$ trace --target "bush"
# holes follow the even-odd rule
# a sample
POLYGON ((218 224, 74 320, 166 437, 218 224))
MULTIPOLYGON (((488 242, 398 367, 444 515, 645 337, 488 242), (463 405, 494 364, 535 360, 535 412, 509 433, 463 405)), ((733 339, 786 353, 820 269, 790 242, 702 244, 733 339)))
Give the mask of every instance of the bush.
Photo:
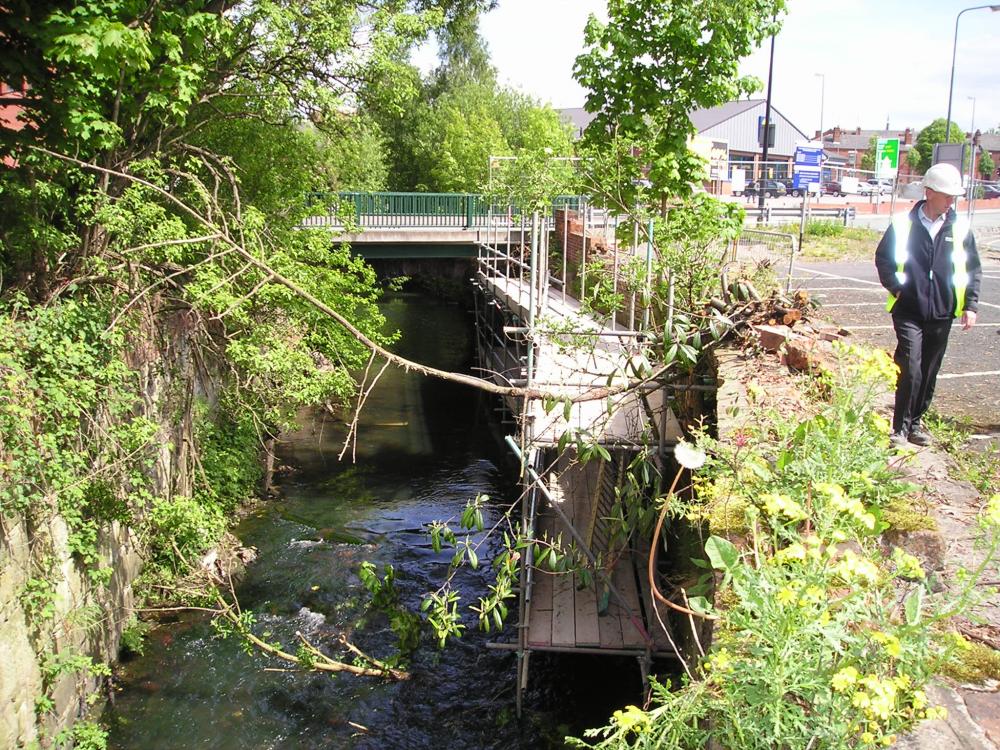
POLYGON ((806 224, 804 232, 806 236, 817 237, 837 237, 841 236, 845 233, 846 227, 840 223, 829 221, 810 220, 806 224))
POLYGON ((147 544, 151 561, 155 564, 177 571, 186 570, 203 553, 220 538, 225 529, 225 521, 222 513, 218 507, 197 502, 190 498, 178 495, 169 500, 157 497, 154 501, 146 522, 147 534, 147 544))

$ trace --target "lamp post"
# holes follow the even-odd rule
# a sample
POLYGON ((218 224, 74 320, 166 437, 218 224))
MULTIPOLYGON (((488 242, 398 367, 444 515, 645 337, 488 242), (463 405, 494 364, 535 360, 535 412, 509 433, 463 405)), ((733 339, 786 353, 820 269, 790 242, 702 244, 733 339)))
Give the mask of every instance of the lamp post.
POLYGON ((814 76, 821 78, 821 101, 819 125, 819 139, 822 145, 824 141, 823 128, 824 113, 825 95, 825 73, 814 73, 814 76))
POLYGON ((970 161, 968 190, 967 207, 967 215, 971 216, 975 192, 976 155, 975 120, 976 97, 970 96, 966 98, 972 101, 972 117, 970 129, 971 154, 970 161))
POLYGON ((949 143, 952 102, 957 44, 958 28, 961 15, 969 11, 981 9, 989 9, 993 12, 1000 12, 1000 5, 981 5, 963 9, 958 13, 956 17, 953 47, 953 51, 947 111, 945 135, 944 142, 949 143))

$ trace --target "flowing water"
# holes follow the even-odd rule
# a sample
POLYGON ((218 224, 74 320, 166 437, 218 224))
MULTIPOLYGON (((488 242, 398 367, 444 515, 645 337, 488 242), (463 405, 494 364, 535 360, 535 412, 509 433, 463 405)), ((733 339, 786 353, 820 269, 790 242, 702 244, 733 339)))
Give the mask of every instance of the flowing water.
MULTIPOLYGON (((399 682, 345 675, 307 674, 281 670, 282 664, 244 651, 236 641, 215 639, 211 625, 201 617, 186 615, 154 631, 144 655, 124 663, 117 701, 104 712, 112 748, 387 748, 560 748, 563 734, 604 722, 614 707, 639 698, 637 671, 629 660, 534 656, 525 719, 514 717, 515 655, 485 648, 491 637, 476 630, 474 616, 464 617, 468 632, 442 652, 426 637, 410 663, 412 679, 399 682)), ((336 653, 335 632, 345 632, 358 646, 378 656, 391 655, 395 639, 384 616, 372 611, 356 572, 362 561, 394 566, 403 602, 415 609, 425 592, 436 589, 446 574, 450 555, 433 553, 425 527, 430 521, 455 518, 477 492, 491 495, 487 529, 517 497, 516 484, 489 424, 491 401, 470 389, 389 369, 384 373, 361 416, 355 462, 336 460, 347 429, 342 423, 316 418, 284 441, 280 455, 291 471, 279 480, 281 496, 239 524, 234 533, 260 552, 237 591, 241 605, 257 614, 259 629, 293 650, 297 630, 336 653)), ((404 334, 395 349, 404 356, 445 369, 467 370, 472 358, 472 322, 460 310, 422 296, 401 293, 388 299, 383 313, 404 334)), ((475 571, 463 568, 456 580, 466 606, 487 590, 488 564, 475 571)), ((509 624, 503 638, 514 640, 509 624)))

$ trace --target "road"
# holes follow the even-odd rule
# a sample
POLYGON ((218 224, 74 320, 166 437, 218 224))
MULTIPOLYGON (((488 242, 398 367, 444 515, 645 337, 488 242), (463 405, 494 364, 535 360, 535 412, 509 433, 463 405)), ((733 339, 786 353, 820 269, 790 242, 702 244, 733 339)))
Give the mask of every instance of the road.
MULTIPOLYGON (((984 252, 978 321, 971 331, 963 331, 957 321, 953 329, 934 400, 936 410, 946 415, 968 417, 982 433, 1000 437, 1000 301, 1000 253, 984 252)), ((792 280, 792 289, 804 289, 821 304, 818 315, 850 330, 856 339, 873 344, 892 352, 896 345, 890 317, 885 311, 886 293, 879 283, 873 261, 797 264, 792 280)))

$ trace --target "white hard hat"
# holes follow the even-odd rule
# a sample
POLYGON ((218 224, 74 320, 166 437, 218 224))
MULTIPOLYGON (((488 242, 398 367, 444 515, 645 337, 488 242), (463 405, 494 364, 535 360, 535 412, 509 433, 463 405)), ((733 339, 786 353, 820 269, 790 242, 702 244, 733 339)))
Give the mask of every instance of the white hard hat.
POLYGON ((952 196, 959 196, 964 194, 965 190, 962 183, 962 178, 957 168, 951 164, 942 162, 934 165, 927 170, 922 181, 922 186, 926 189, 931 189, 952 196))

